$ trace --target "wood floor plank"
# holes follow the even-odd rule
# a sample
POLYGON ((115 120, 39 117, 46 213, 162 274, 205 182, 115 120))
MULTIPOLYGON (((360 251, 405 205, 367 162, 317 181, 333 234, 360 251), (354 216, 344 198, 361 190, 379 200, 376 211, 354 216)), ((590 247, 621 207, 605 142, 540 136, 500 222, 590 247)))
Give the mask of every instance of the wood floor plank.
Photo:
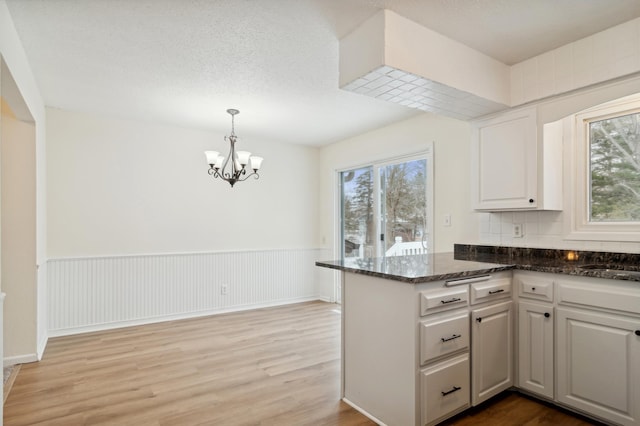
MULTIPOLYGON (((50 339, 42 362, 23 365, 4 406, 4 425, 9 426, 40 425, 54 426, 97 425, 173 426, 210 425, 238 426, 259 425, 321 425, 362 426, 375 424, 339 399, 340 314, 335 305, 321 302, 309 302, 300 304, 134 327, 50 339)), ((537 425, 565 424, 571 426, 583 426, 589 423, 528 399, 514 395, 503 398, 479 411, 472 410, 446 423, 454 425, 537 425)))

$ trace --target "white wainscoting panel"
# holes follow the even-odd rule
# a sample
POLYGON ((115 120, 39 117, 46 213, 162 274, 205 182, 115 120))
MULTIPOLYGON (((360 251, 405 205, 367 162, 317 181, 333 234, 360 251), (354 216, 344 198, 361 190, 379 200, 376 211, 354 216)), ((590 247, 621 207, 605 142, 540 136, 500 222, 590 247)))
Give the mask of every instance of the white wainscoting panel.
POLYGON ((49 337, 89 331, 239 310, 319 299, 315 261, 326 260, 327 251, 322 249, 292 249, 212 253, 145 255, 64 259, 52 259, 48 261, 48 293, 49 337), (227 294, 222 294, 222 285, 227 286, 227 294))

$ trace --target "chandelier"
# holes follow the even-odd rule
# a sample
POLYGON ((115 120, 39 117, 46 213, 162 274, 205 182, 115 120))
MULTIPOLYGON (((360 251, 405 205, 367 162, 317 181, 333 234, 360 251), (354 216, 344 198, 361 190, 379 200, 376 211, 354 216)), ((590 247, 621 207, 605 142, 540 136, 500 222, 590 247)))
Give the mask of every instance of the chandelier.
POLYGON ((234 116, 240 113, 238 109, 228 109, 227 113, 231 114, 232 122, 231 134, 223 139, 230 142, 230 150, 227 157, 221 156, 219 152, 213 151, 205 151, 207 162, 209 166, 208 174, 216 178, 220 178, 228 183, 233 187, 236 182, 240 182, 245 180, 251 176, 255 176, 255 180, 259 178, 258 170, 261 166, 263 159, 262 157, 252 156, 250 152, 244 151, 236 151, 235 146, 237 139, 234 130, 234 116), (250 169, 254 172, 248 173, 249 168, 249 163, 251 163, 250 169))

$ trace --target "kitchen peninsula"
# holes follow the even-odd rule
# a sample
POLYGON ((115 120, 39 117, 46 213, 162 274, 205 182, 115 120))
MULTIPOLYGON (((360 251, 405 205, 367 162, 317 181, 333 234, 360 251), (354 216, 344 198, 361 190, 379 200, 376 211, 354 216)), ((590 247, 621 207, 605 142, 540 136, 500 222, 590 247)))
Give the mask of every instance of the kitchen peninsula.
POLYGON ((378 423, 389 425, 429 425, 436 424, 511 387, 593 417, 617 424, 639 425, 640 395, 640 255, 455 245, 455 253, 450 253, 320 262, 315 265, 342 271, 342 395, 345 401, 378 423), (580 352, 582 364, 576 363, 580 352))

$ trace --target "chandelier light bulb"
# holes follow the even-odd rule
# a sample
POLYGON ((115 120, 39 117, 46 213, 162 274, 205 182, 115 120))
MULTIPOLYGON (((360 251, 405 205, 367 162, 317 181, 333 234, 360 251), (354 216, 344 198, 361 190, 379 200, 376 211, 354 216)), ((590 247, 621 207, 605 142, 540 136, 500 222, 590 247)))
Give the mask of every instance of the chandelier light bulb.
POLYGON ((235 154, 237 154, 238 162, 239 162, 241 166, 245 166, 248 164, 251 153, 246 151, 239 151, 235 154))
POLYGON ((217 159, 218 159, 219 153, 220 152, 212 151, 205 151, 205 153, 207 160, 207 164, 211 165, 215 164, 217 159))
POLYGON ((259 170, 263 161, 263 157, 253 156, 251 158, 251 166, 254 171, 255 171, 259 170))

